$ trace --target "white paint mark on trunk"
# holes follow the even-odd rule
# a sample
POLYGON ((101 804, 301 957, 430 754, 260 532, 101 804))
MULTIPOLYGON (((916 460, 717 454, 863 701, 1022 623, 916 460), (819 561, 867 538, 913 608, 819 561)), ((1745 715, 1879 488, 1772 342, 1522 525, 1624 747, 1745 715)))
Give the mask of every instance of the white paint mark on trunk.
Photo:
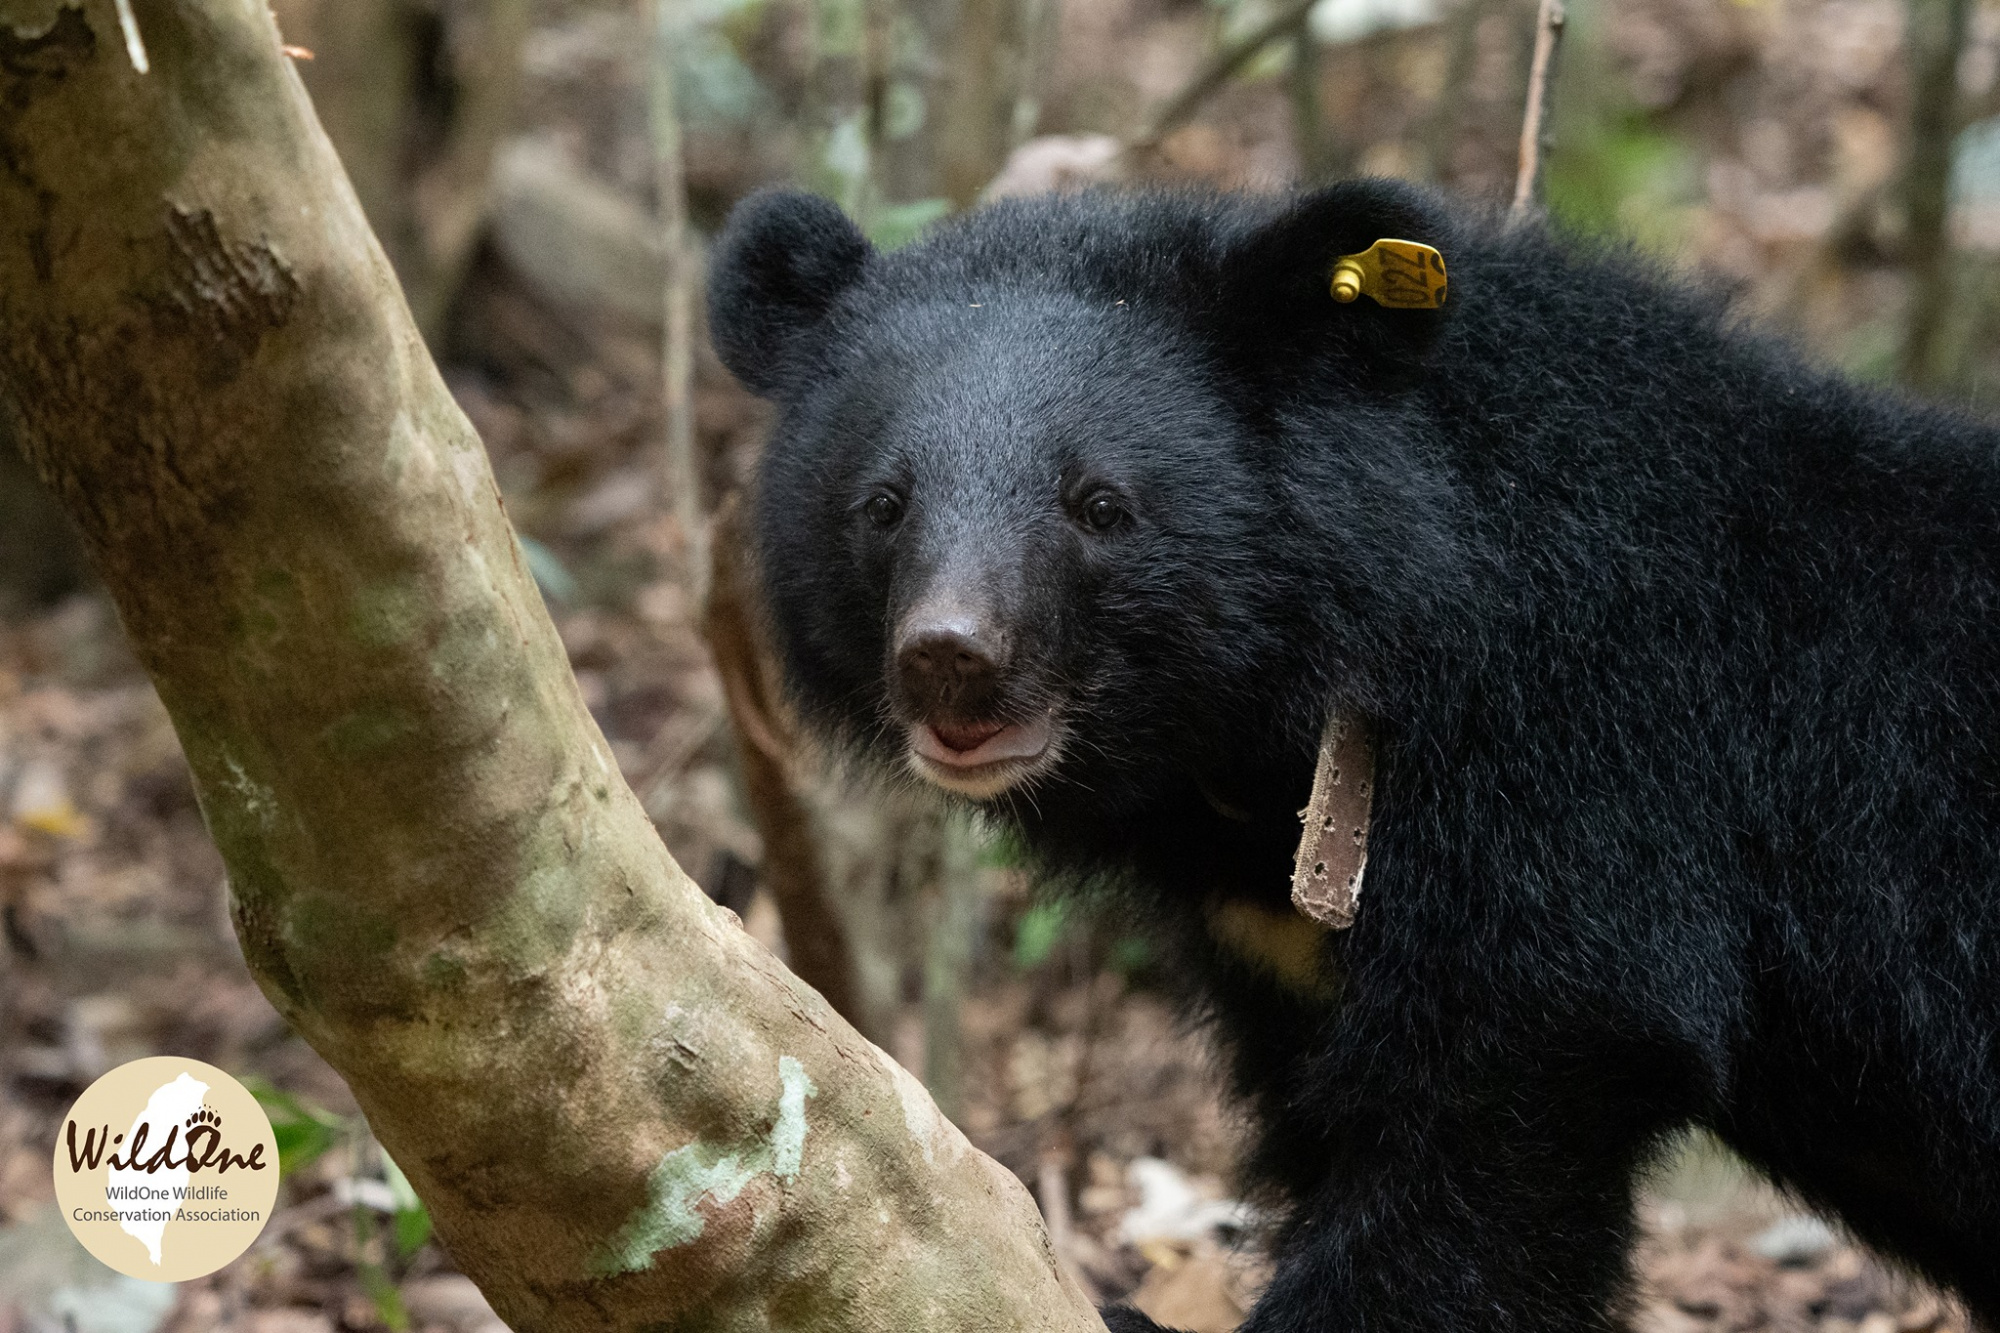
POLYGON ((818 1091, 799 1060, 789 1055, 779 1058, 781 1094, 769 1142, 726 1153, 697 1140, 666 1154, 649 1175, 646 1203, 636 1211, 602 1251, 592 1267, 603 1275, 647 1269, 660 1251, 688 1244, 702 1237, 707 1221, 697 1207, 705 1199, 715 1208, 732 1203, 757 1176, 768 1172, 783 1184, 790 1184, 800 1174, 807 1128, 804 1102, 818 1091))

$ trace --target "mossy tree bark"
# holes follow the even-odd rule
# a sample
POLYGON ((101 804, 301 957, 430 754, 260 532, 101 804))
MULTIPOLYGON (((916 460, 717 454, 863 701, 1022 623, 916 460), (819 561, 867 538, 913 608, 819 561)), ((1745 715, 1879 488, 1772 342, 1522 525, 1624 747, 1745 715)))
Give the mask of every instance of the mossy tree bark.
POLYGON ((1062 1279, 1025 1189, 939 1117, 921 1089, 710 904, 662 848, 589 717, 502 511, 482 447, 443 387, 261 0, 132 0, 140 46, 123 40, 113 0, 0 0, 0 398, 17 409, 23 450, 71 514, 178 729, 230 878, 233 915, 246 959, 274 1005, 347 1078, 376 1132, 424 1196, 454 1257, 518 1329, 1088 1330, 1102 1327, 1074 1284, 1062 1279))

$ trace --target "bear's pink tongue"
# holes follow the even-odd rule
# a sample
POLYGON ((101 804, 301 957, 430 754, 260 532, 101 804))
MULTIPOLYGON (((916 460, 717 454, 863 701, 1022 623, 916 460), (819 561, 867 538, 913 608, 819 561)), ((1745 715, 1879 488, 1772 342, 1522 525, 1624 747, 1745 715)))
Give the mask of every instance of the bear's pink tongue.
POLYGON ((935 723, 931 725, 931 730, 944 745, 953 751, 964 752, 974 750, 1006 728, 1006 724, 1001 722, 980 722, 963 724, 935 723))

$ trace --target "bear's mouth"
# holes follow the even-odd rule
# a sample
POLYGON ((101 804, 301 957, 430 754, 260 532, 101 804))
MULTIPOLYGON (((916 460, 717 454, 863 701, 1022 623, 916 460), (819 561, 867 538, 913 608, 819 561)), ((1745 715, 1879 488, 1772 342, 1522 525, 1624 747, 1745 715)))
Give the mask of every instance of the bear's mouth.
POLYGON ((994 797, 1036 771, 1052 752, 1055 732, 1052 713, 1024 722, 995 719, 976 721, 943 720, 914 722, 908 730, 911 765, 923 778, 955 792, 978 799, 994 797))

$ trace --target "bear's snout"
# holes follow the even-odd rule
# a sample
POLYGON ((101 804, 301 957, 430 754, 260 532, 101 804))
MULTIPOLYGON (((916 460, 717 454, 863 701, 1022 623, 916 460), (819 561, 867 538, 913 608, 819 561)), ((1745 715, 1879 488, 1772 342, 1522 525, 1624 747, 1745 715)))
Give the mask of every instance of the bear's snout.
POLYGON ((1021 721, 1019 700, 1009 699, 1013 640, 996 614, 949 599, 925 601, 905 617, 894 640, 891 673, 899 709, 906 721, 910 763, 917 773, 940 786, 977 799, 995 796, 1054 761, 1056 727, 1052 710, 1021 721))
MULTIPOLYGON (((912 716, 952 727, 975 729, 997 701, 1008 658, 1007 637, 990 616, 955 604, 919 608, 906 619, 897 640, 895 663, 903 703, 912 716)), ((967 749, 984 737, 973 737, 967 749)))

